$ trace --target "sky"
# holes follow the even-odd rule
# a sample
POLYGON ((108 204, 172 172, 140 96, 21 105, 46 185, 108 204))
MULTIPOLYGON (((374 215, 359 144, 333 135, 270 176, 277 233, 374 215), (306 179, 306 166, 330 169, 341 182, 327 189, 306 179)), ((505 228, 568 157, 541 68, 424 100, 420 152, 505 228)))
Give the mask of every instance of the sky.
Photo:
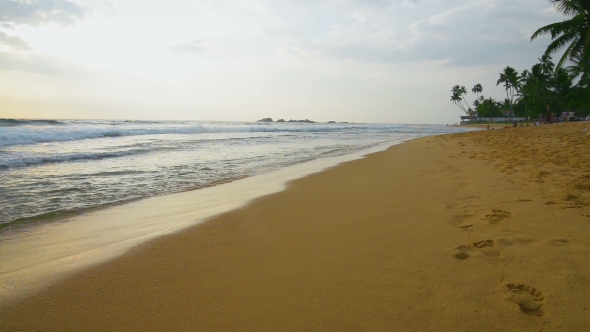
MULTIPOLYGON (((381 123, 457 123, 462 112, 450 100, 452 85, 464 85, 469 91, 477 82, 483 85, 483 95, 503 100, 506 92, 496 82, 503 67, 512 66, 519 72, 532 66, 543 53, 550 40, 546 36, 530 42, 530 36, 539 27, 566 19, 543 0, 444 0, 172 0, 162 1, 140 0, 0 0, 0 118, 136 119, 157 120, 252 121, 264 118, 381 123)), ((470 92, 466 99, 475 99, 470 92)))

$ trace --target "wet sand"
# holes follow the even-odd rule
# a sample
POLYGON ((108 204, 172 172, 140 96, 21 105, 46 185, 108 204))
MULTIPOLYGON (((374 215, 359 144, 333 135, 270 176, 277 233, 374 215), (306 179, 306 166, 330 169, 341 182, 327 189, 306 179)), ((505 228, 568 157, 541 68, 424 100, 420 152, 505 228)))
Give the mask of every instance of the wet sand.
POLYGON ((5 331, 244 331, 386 331, 470 331, 519 331, 586 330, 590 325, 590 173, 590 122, 494 130, 421 138, 292 182, 285 191, 257 199, 248 205, 181 232, 159 238, 135 248, 123 256, 73 275, 27 298, 0 307, 0 330, 5 331))
POLYGON ((288 166, 274 171, 211 187, 162 196, 153 197, 104 209, 99 209, 62 220, 55 220, 51 222, 40 222, 25 229, 0 233, 0 256, 2 260, 0 266, 0 306, 23 298, 61 279, 78 271, 109 260, 126 253, 130 249, 158 237, 180 231, 203 222, 217 215, 244 206, 254 199, 284 190, 286 182, 316 173, 344 162, 360 158, 367 154, 385 150, 389 146, 384 144, 350 154, 334 157, 318 159, 304 163, 288 166))

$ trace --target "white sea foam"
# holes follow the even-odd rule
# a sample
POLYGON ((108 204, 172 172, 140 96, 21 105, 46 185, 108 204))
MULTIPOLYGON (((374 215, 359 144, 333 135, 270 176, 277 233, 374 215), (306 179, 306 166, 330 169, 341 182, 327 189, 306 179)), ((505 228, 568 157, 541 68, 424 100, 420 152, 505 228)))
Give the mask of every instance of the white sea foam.
POLYGON ((204 122, 174 122, 79 120, 7 120, 0 124, 0 224, 25 224, 33 218, 43 218, 73 211, 83 211, 108 204, 124 202, 134 198, 149 197, 200 188, 209 187, 311 160, 348 154, 373 146, 422 136, 456 131, 461 129, 427 125, 324 124, 288 123, 204 122))
POLYGON ((23 167, 48 163, 54 163, 85 160, 95 160, 109 158, 114 158, 126 156, 137 155, 153 152, 166 149, 152 148, 140 148, 136 149, 130 149, 118 151, 106 152, 89 152, 65 153, 50 155, 43 155, 28 153, 13 153, 7 152, 0 155, 0 168, 19 167, 23 167))

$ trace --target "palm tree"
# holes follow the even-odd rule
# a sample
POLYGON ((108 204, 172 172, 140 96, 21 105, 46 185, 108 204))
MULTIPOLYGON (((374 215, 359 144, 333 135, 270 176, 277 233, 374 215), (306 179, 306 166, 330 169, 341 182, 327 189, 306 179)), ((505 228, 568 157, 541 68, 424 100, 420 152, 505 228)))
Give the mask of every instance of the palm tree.
POLYGON ((573 78, 569 72, 563 68, 560 68, 555 71, 552 82, 552 86, 561 112, 565 111, 569 111, 571 104, 571 94, 573 86, 573 78))
POLYGON ((477 85, 476 83, 472 89, 472 91, 475 95, 476 93, 476 99, 478 99, 479 95, 479 93, 482 93, 483 89, 482 85, 478 83, 477 85))
POLYGON ((551 91, 549 90, 551 81, 551 75, 545 72, 541 63, 538 63, 532 66, 530 73, 528 77, 529 82, 531 91, 537 100, 542 103, 545 107, 547 112, 550 112, 550 105, 553 100, 552 97, 551 91))
POLYGON ((542 58, 538 58, 539 62, 544 73, 551 75, 554 71, 555 67, 555 65, 552 61, 552 57, 549 55, 545 54, 540 57, 542 58))
POLYGON ((461 98, 458 94, 454 93, 453 93, 450 100, 457 106, 462 110, 465 112, 466 112, 462 104, 461 103, 461 98))
POLYGON ((516 92, 516 89, 518 85, 518 74, 514 68, 507 66, 500 75, 500 77, 497 82, 497 85, 503 83, 506 91, 507 99, 510 103, 510 109, 512 115, 513 113, 513 104, 514 96, 516 92))
MULTIPOLYGON (((570 18, 570 19, 548 25, 540 28, 531 36, 531 41, 541 35, 550 34, 552 41, 545 51, 545 55, 549 55, 568 45, 556 68, 561 68, 566 59, 572 60, 576 58, 581 59, 587 59, 590 55, 590 1, 586 0, 549 0, 557 11, 562 13, 570 18)), ((586 67, 586 72, 590 69, 586 67)))
POLYGON ((479 100, 479 94, 482 93, 483 89, 482 85, 478 83, 479 84, 475 84, 471 91, 476 95, 476 98, 473 104, 476 109, 479 104, 478 98, 479 100))
POLYGON ((469 106, 469 104, 465 101, 464 96, 467 92, 466 87, 457 85, 452 87, 452 92, 451 101, 458 107, 467 115, 469 115, 472 110, 469 106), (465 105, 462 105, 464 101, 465 105))
POLYGON ((524 102, 525 112, 525 117, 528 123, 528 105, 530 101, 532 101, 534 95, 532 83, 531 76, 530 72, 526 69, 524 69, 521 74, 518 81, 517 90, 517 102, 524 102))

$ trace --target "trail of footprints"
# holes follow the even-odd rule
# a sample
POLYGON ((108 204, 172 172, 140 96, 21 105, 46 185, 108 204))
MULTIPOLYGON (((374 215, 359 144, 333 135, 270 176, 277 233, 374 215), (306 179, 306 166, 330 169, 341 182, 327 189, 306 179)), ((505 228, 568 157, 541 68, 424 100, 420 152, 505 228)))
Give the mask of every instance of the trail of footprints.
MULTIPOLYGON (((545 298, 544 294, 539 290, 533 287, 523 284, 515 283, 509 283, 502 286, 508 293, 508 298, 517 305, 523 313, 532 316, 539 317, 544 315, 543 307, 545 298)), ((481 253, 489 257, 501 257, 501 252, 493 248, 497 242, 491 239, 487 239, 473 242, 456 247, 453 257, 458 260, 462 261, 466 260, 476 253, 481 253)), ((491 224, 497 224, 511 217, 511 212, 499 209, 494 209, 482 219, 487 221, 491 224)), ((464 213, 455 216, 449 223, 463 229, 468 229, 474 225, 468 221, 477 213, 464 213)), ((553 240, 553 242, 558 241, 556 245, 568 240, 553 240)))
MULTIPOLYGON (((455 248, 457 252, 452 256, 459 260, 466 260, 473 254, 480 252, 485 255, 491 257, 500 257, 501 255, 500 251, 492 248, 495 244, 494 240, 486 239, 487 240, 476 241, 465 245, 461 245, 455 248)), ((450 220, 448 222, 455 227, 467 230, 474 226, 473 220, 477 212, 466 210, 461 213, 456 215, 450 220)), ((499 224, 512 216, 511 212, 499 209, 493 209, 481 219, 487 221, 492 225, 499 224)))
MULTIPOLYGON (((462 213, 457 214, 447 222, 461 229, 468 229, 474 225, 472 221, 473 217, 478 213, 469 211, 465 211, 462 213)), ((490 213, 485 215, 481 220, 485 220, 489 222, 489 224, 499 224, 505 220, 511 217, 511 212, 498 209, 493 209, 490 213)))
MULTIPOLYGON (((485 240, 473 242, 466 245, 462 245, 455 248, 458 252, 454 254, 455 259, 464 260, 470 257, 473 253, 479 249, 485 249, 483 250, 478 250, 485 255, 491 257, 500 257, 501 255, 500 251, 488 248, 494 246, 494 240, 489 239, 485 240)), ((506 219, 511 217, 511 212, 499 209, 493 209, 481 219, 487 221, 491 224, 498 224, 506 219)), ((469 221, 478 213, 466 212, 465 213, 456 215, 450 222, 450 223, 459 228, 468 229, 474 225, 469 221)))

